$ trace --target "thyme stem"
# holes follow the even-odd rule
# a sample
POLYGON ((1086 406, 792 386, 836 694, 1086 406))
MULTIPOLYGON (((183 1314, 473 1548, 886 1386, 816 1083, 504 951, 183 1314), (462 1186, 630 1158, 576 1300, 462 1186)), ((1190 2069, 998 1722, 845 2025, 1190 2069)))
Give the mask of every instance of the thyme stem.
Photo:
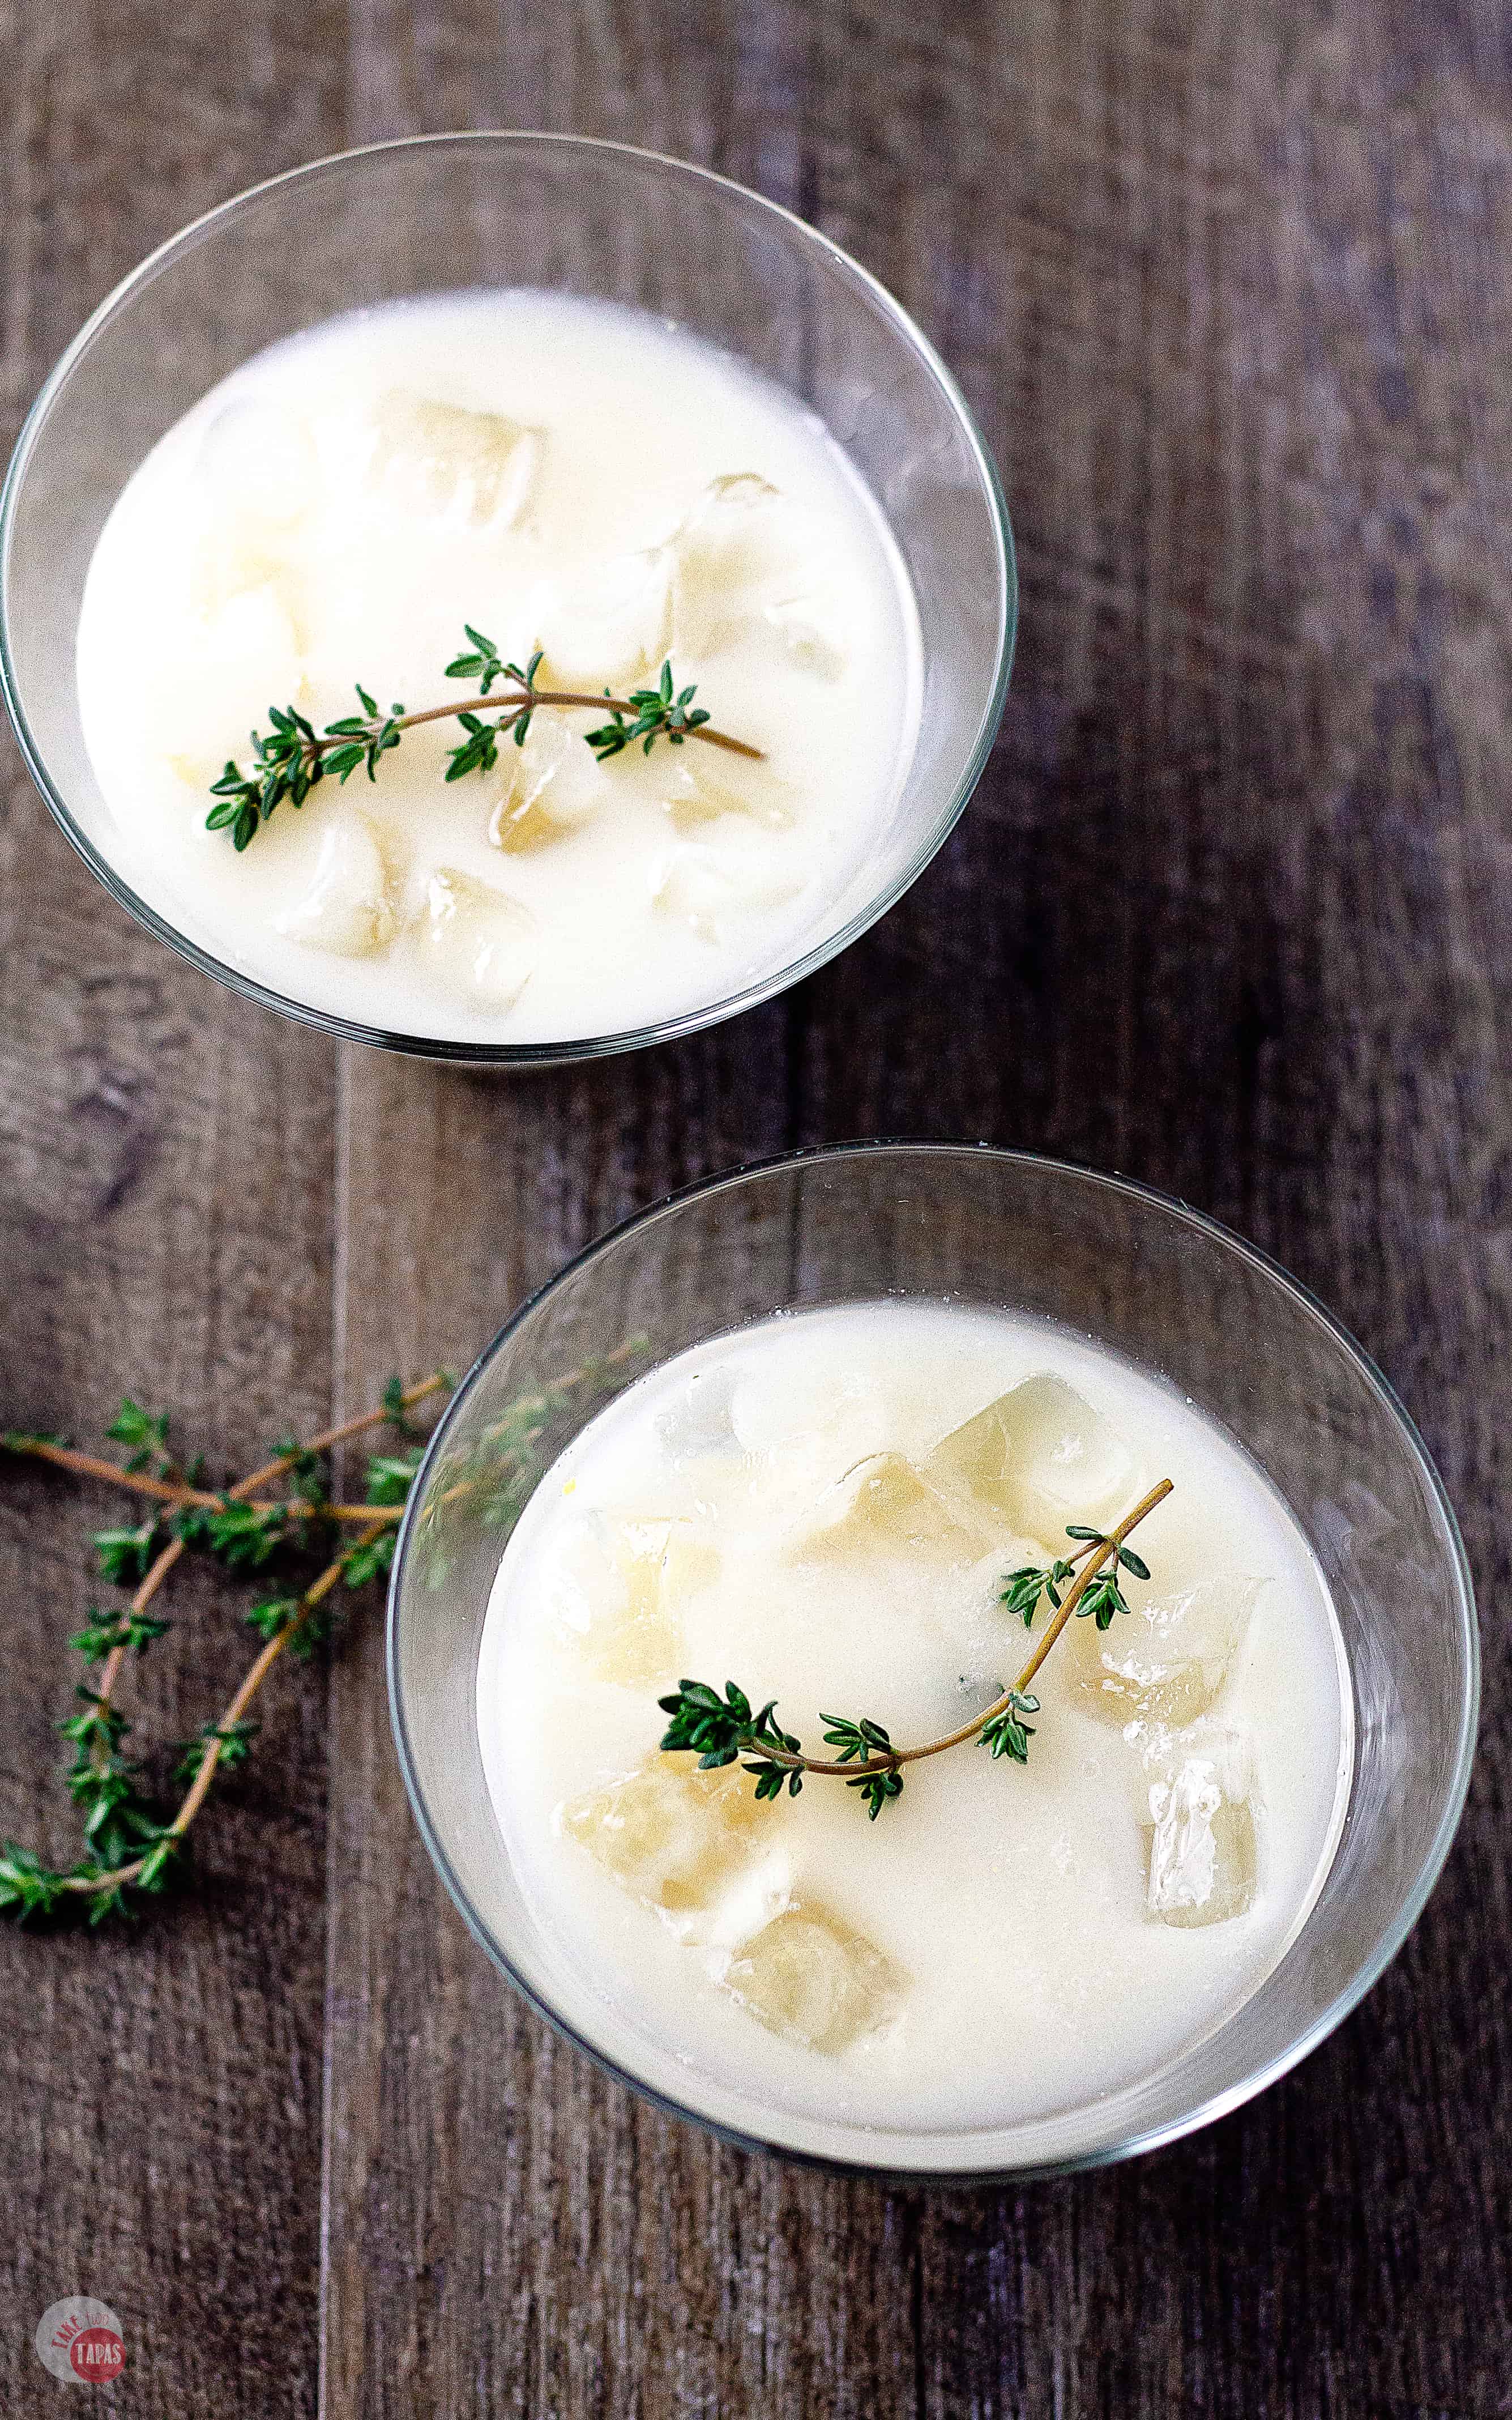
MULTIPOLYGON (((461 702, 393 717, 392 729, 402 731, 467 713, 505 708, 506 718, 499 726, 501 732, 510 729, 520 713, 540 706, 579 707, 633 716, 637 710, 629 699, 589 693, 520 688, 490 695, 478 695, 461 702)), ((684 734, 753 761, 764 761, 765 751, 706 724, 689 725, 684 734)), ((339 737, 317 737, 314 743, 305 741, 304 752, 308 763, 343 743, 339 737)))
MULTIPOLYGON (((139 1472, 131 1472, 103 1458, 61 1446, 49 1439, 32 1438, 17 1434, 5 1438, 5 1450, 43 1461, 81 1476, 96 1478, 164 1503, 218 1510, 225 1500, 223 1495, 139 1472)), ((237 1498, 256 1512, 281 1512, 294 1518, 322 1518, 363 1524, 376 1518, 372 1505, 313 1501, 300 1498, 275 1499, 237 1498)), ((399 1507, 385 1512, 385 1519, 398 1520, 399 1507)))
POLYGON ((878 1754, 868 1760, 845 1762, 815 1759, 775 1746, 764 1747, 764 1755, 793 1769, 819 1775, 840 1776, 850 1781, 931 1758, 972 1739, 996 1716, 1008 1710, 1013 1699, 1027 1690, 1101 1567, 1131 1533, 1172 1490, 1172 1481, 1165 1479, 1148 1493, 1110 1535, 1088 1544, 1085 1564, 1069 1590, 1054 1620, 1015 1682, 994 1704, 953 1731, 926 1745, 878 1754))
MULTIPOLYGON (((388 1421, 393 1417, 387 1405, 343 1422, 310 1438, 303 1445, 275 1457, 225 1491, 230 1500, 251 1504, 255 1498, 257 1489, 277 1479, 305 1454, 322 1451, 366 1429, 388 1421)), ((185 1550, 183 1539, 175 1536, 162 1547, 130 1602, 131 1614, 143 1613, 185 1550)), ((101 1711, 110 1712, 114 1690, 129 1648, 123 1643, 111 1650, 102 1667, 97 1698, 101 1711)), ((449 1384, 443 1373, 436 1372, 403 1392, 398 1401, 406 1410, 449 1384)), ((396 1516, 386 1510, 380 1521, 370 1511, 368 1518, 380 1529, 396 1516)), ((97 1733, 94 1752, 99 1758, 100 1733, 97 1733)))
POLYGON ((467 649, 448 662, 445 676, 482 683, 472 696, 409 713, 398 700, 382 712, 375 696, 359 682, 354 686, 362 713, 341 716, 319 730, 295 704, 270 707, 270 730, 251 733, 252 752, 248 767, 229 758, 220 778, 211 784, 208 829, 226 830, 237 852, 243 850, 285 799, 298 810, 327 773, 344 784, 362 767, 375 782, 380 762, 413 728, 440 720, 460 720, 464 737, 449 752, 445 782, 492 771, 507 737, 522 745, 537 706, 586 707, 608 714, 608 721, 581 736, 598 762, 605 763, 639 743, 648 754, 659 739, 676 747, 692 737, 747 759, 760 762, 765 752, 714 727, 707 710, 694 705, 696 683, 677 689, 670 659, 663 661, 656 685, 621 697, 603 692, 540 690, 535 681, 544 656, 538 648, 526 664, 504 660, 493 640, 466 624, 467 649))
POLYGON ((399 1392, 392 1404, 388 1401, 374 1410, 344 1420, 268 1462, 228 1492, 238 1500, 248 1501, 258 1488, 278 1478, 307 1454, 323 1452, 371 1428, 392 1423, 395 1407, 404 1412, 437 1393, 449 1388, 453 1382, 447 1373, 440 1370, 399 1392))
POLYGON ((718 1769, 746 1758, 745 1770, 755 1776, 757 1799, 776 1799, 785 1787, 796 1797, 807 1775, 836 1777, 864 1793, 872 1818, 903 1791, 903 1768, 978 1739, 993 1752, 1026 1763, 1032 1729, 1021 1718, 1040 1711, 1038 1701, 1026 1692, 1072 1616, 1085 1609, 1103 1630, 1117 1612, 1128 1612, 1117 1580, 1120 1564, 1146 1580, 1149 1568, 1124 1543, 1138 1525, 1172 1492, 1172 1481, 1164 1478, 1142 1497, 1110 1534, 1074 1526, 1066 1534, 1082 1543, 1043 1572, 1030 1566, 1011 1575, 1004 1599, 1030 1623, 1041 1593, 1056 1608, 1054 1619, 1015 1681, 993 1704, 944 1736, 914 1747, 896 1747, 886 1729, 873 1720, 822 1714, 825 1743, 841 1752, 830 1760, 804 1754, 801 1741, 777 1724, 775 1699, 757 1712, 745 1693, 730 1681, 722 1698, 709 1684, 686 1679, 658 1703, 671 1718, 660 1743, 663 1751, 694 1750, 702 1770, 718 1769))
MULTIPOLYGON (((13 1840, 0 1841, 0 1910, 21 1920, 66 1907, 86 1915, 90 1923, 131 1912, 162 1889, 217 1777, 244 1761, 259 1724, 245 1718, 277 1660, 288 1652, 306 1657, 328 1626, 322 1608, 339 1585, 355 1594, 393 1567, 396 1521, 412 1497, 422 1457, 423 1430, 408 1419, 410 1408, 455 1385, 449 1373, 440 1370, 408 1387, 393 1377, 375 1409, 342 1419, 301 1443, 289 1443, 222 1494, 194 1489, 167 1448, 167 1418, 125 1398, 107 1434, 133 1457, 128 1470, 60 1449, 85 1475, 138 1480, 150 1463, 152 1512, 140 1529, 99 1532, 95 1543, 108 1577, 138 1581, 129 1605, 89 1610, 88 1625, 69 1640, 92 1670, 76 1691, 82 1709, 56 1726, 75 1745, 67 1787, 83 1821, 85 1855, 65 1871, 13 1840), (218 1718, 183 1745, 177 1772, 184 1786, 172 1816, 162 1816, 134 1777, 142 1768, 121 1752, 130 1726, 113 1704, 123 1659, 145 1649, 170 1625, 148 1608, 187 1547, 207 1548, 234 1572, 262 1572, 283 1552, 307 1557, 312 1532, 332 1513, 311 1458, 378 1426, 393 1430, 395 1444, 367 1459, 368 1501, 328 1564, 297 1594, 274 1593, 246 1608, 245 1620, 259 1635, 258 1652, 218 1718), (260 1491, 291 1470, 303 1494, 265 1503, 260 1491), (182 1505, 174 1533, 162 1542, 160 1504, 182 1505)), ((634 1336, 609 1354, 524 1394, 455 1454, 485 1527, 511 1522, 537 1472, 532 1441, 574 1389, 596 1385, 646 1341, 634 1336)), ((452 1532, 428 1502, 424 1568, 432 1586, 440 1585, 450 1565, 452 1532)), ((11 1436, 3 1440, 21 1450, 56 1439, 11 1436)))

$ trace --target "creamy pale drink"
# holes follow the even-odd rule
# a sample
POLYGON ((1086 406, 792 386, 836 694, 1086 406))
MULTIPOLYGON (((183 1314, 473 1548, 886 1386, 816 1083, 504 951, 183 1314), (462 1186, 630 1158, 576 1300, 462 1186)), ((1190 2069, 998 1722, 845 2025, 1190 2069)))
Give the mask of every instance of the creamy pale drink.
POLYGON ((1227 1434, 1155 1377, 1059 1328, 986 1310, 888 1300, 782 1315, 713 1341, 656 1368, 592 1419, 535 1490, 502 1556, 483 1634, 476 1701, 481 1747, 504 1845, 535 1918, 603 2012, 597 2039, 633 2072, 640 2040, 741 2096, 752 2133, 766 2108, 918 2130, 1007 2126, 1087 2104, 1156 2072, 1235 2011, 1281 1959, 1322 1885, 1342 1822, 1352 1761, 1352 1709, 1340 1637, 1321 1572, 1282 1498, 1227 1434), (960 1733, 955 1745, 913 1761, 906 1751, 960 1733))
POLYGON ((85 737, 115 825, 109 852, 143 896, 217 957, 298 1001, 396 1032, 527 1044, 628 1032, 717 1002, 789 965, 863 900, 867 861, 905 777, 919 706, 919 630, 906 575, 879 508, 818 419, 779 387, 665 321, 618 306, 520 290, 415 300, 337 319, 263 352, 199 401, 144 460, 105 522, 86 583, 77 640, 85 737), (284 735, 303 778, 270 799, 255 741, 284 735), (639 732, 636 691, 665 709, 657 728, 639 732), (616 727, 636 736, 621 748, 588 739, 616 727), (444 713, 474 699, 471 724, 444 713))

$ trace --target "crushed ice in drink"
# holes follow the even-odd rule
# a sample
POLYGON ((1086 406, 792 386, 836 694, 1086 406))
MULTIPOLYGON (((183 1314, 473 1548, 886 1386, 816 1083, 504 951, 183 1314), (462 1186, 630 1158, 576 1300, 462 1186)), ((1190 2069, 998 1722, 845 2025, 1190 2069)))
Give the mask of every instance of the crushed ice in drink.
POLYGON ((278 919, 278 929, 310 948, 344 956, 362 956, 386 946, 393 932, 394 919, 384 856, 372 823, 353 804, 344 802, 328 813, 320 825, 313 875, 296 903, 278 919))
POLYGON ((762 2024, 781 2037, 824 2053, 836 2054, 889 2024, 897 2010, 905 1979, 879 1948, 816 1899, 794 1902, 748 1940, 723 1978, 725 1986, 762 2024))
POLYGON ((1257 1864, 1250 1743, 1238 1733, 1202 1725, 1165 1736, 1143 1755, 1149 1815, 1145 1830, 1149 1854, 1147 1904, 1149 1913, 1173 1927, 1198 1927, 1229 1920, 1247 1912, 1256 1895, 1257 1864))
MULTIPOLYGON (((302 1010, 440 1042, 548 1047, 695 1017, 803 960, 862 894, 915 751, 924 657, 917 604, 884 511, 810 405, 660 314, 531 287, 484 287, 382 302, 269 347, 200 396, 143 459, 111 511, 89 575, 76 647, 84 736, 109 809, 103 839, 154 914, 302 1010), (390 943, 358 953, 305 947, 282 922, 312 864, 270 834, 237 852, 205 796, 276 706, 328 723, 366 718, 355 684, 408 724, 362 802, 390 848, 396 916, 390 943), (537 920, 530 981, 443 980, 421 930, 424 877, 436 866, 501 887, 537 920), (478 706, 490 722, 510 711, 511 683, 446 668, 487 650, 535 673, 537 694, 582 700, 563 712, 579 742, 540 783, 509 752, 449 783, 447 758, 468 736, 443 717, 478 706), (723 740, 626 748, 600 771, 581 739, 637 690, 656 690, 667 661, 723 740), (743 861, 658 865, 671 843, 764 843, 795 879, 765 883, 743 861), (673 643, 677 590, 685 612, 718 627, 717 656, 700 662, 673 643), (838 689, 806 671, 817 634, 849 659, 838 689)), ((544 743, 559 708, 540 706, 522 754, 544 743)), ((332 781, 310 800, 316 822, 337 793, 332 781)))
POLYGON ((535 921, 528 909, 508 894, 454 867, 435 867, 427 878, 421 927, 422 945, 427 964, 446 987, 501 1007, 514 1001, 528 984, 536 963, 539 942, 535 921))
POLYGON ((693 1758, 657 1752, 648 1762, 624 1777, 563 1807, 562 1831, 583 1845, 625 1889, 645 1904, 677 1914, 707 1908, 735 1878, 760 1846, 763 1825, 770 1823, 769 1810, 756 1803, 750 1779, 735 1765, 702 1773, 693 1758))
MULTIPOLYGON (((928 2133, 1097 2114, 1208 2040, 1276 1965, 1312 1906, 1347 1807, 1353 1763, 1342 1644, 1307 1537, 1234 1440, 1157 1375, 1039 1319, 956 1301, 867 1295, 699 1333, 621 1390, 543 1481, 504 1551, 479 1652, 478 1732, 508 1851, 553 1946, 573 1962, 593 2038, 640 2074, 634 2042, 649 2034, 698 2088, 689 2105, 717 2116, 742 2098, 770 2115, 802 2114, 809 2143, 830 2124, 928 2133), (817 1758, 835 1716, 882 1720, 902 1748, 966 1732, 951 1752, 906 1767, 903 1795, 872 1823, 852 1764, 760 1806, 744 1770, 748 1825, 723 1869, 673 1876, 671 1910, 653 1871, 641 1905, 619 1897, 554 1811, 645 1763, 663 1698, 687 1675, 720 1693, 731 1681, 817 1758), (1005 1573, 1050 1558, 999 1504, 1023 1385, 1043 1413, 1047 1371, 1067 1384, 1054 1409, 1069 1421, 1092 1404, 1176 1497, 1175 1518, 1138 1531, 1155 1578, 1126 1583, 1134 1610, 1105 1636, 1074 1620, 1033 1680, 1027 1762, 991 1758, 969 1735, 1012 1687, 1051 1622, 1040 1612, 1033 1637, 1001 1602, 1005 1573), (718 1552, 717 1576, 687 1606, 672 1681, 605 1687, 584 1652, 619 1584, 599 1565, 574 1609, 562 1584, 564 1547, 577 1527, 678 1512, 718 1552), (1182 1724, 1125 1705, 1126 1721, 1094 1717, 1081 1693, 1082 1653, 1138 1637, 1211 1683, 1237 1634, 1215 1711, 1182 1724)), ((889 1170, 856 1199, 783 1198, 729 1233, 720 1299, 738 1302, 776 1266, 797 1295, 825 1284, 822 1246, 847 1212, 932 1217, 928 1201, 899 1205, 889 1170)), ((1163 1665, 1154 1706, 1183 1707, 1163 1665)))
POLYGON ((1216 1575, 1134 1605, 1129 1617, 1119 1617, 1110 1630, 1083 1641, 1077 1685, 1083 1700, 1106 1719, 1123 1725, 1134 1720, 1174 1727, 1188 1726, 1209 1712, 1226 1685, 1263 1580, 1231 1574, 1216 1575))
POLYGON ((514 522, 523 504, 532 476, 539 441, 533 432, 501 414, 471 410, 401 389, 391 389, 378 399, 375 414, 376 437, 367 473, 369 485, 410 513, 451 517, 476 527, 514 522))

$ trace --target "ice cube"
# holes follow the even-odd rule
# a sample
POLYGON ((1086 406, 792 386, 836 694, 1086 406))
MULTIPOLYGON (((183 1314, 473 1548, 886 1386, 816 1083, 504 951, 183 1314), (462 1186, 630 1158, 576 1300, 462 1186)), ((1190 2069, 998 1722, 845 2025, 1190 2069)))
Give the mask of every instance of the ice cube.
POLYGON ((1128 1506, 1136 1472, 1133 1458, 1112 1426, 1057 1375, 1043 1373, 1028 1377, 948 1435, 922 1466, 926 1478, 947 1489, 954 1483, 1036 1537, 1059 1544, 1068 1520, 1096 1526, 1128 1506))
POLYGON ((724 1985, 757 2020, 774 2033, 824 2053, 836 2054, 890 2024, 900 2005, 905 1978, 879 1948, 818 1900, 807 1900, 792 1903, 750 1938, 723 1976, 724 1985))
POLYGON ((280 528, 299 519, 315 500, 319 462, 307 423, 291 411, 264 399, 246 396, 227 403, 206 426, 197 449, 196 464, 219 515, 228 513, 280 528))
POLYGON ((674 535, 672 542, 684 563, 696 563, 700 568, 743 582, 779 569, 790 559, 782 543, 783 500, 779 489, 756 473, 745 472, 718 475, 708 482, 674 535))
POLYGON ((780 641, 789 659, 799 669, 825 682, 839 679, 845 670, 849 655, 840 632, 840 618, 833 601, 819 593, 787 597, 764 606, 762 617, 780 641))
POLYGON ((1174 1727, 1189 1725, 1208 1713, 1225 1684, 1263 1581, 1236 1575, 1214 1575, 1139 1606, 1103 1635, 1087 1623, 1077 1685, 1084 1701, 1108 1720, 1124 1726, 1134 1719, 1174 1727))
POLYGON ((311 879, 294 905, 275 920, 275 929, 309 947, 336 956, 369 956, 389 944, 395 925, 388 873, 378 837, 370 820, 349 802, 326 804, 322 791, 304 812, 320 817, 318 848, 311 879))
POLYGON ((367 472, 369 483, 412 514, 448 516, 478 527, 498 523, 507 526, 518 516, 532 476, 540 441, 536 433, 503 415, 464 408, 405 389, 392 389, 380 396, 376 414, 376 439, 367 472))
MULTIPOLYGON (((315 498, 318 465, 309 430, 293 413, 263 402, 247 399, 229 404, 211 420, 201 436, 196 459, 209 494, 205 524, 192 544, 188 568, 190 603, 206 624, 212 648, 243 665, 242 696, 267 694, 266 682, 248 678, 248 668, 259 652, 259 626, 276 623, 298 655, 304 645, 304 585, 286 552, 290 532, 315 498)), ((287 695, 293 684, 285 680, 279 696, 287 695)))
POLYGON ((782 1354, 738 1357, 733 1363, 731 1422, 743 1450, 770 1461, 791 1462, 812 1476, 810 1498, 867 1459, 887 1450, 900 1416, 887 1389, 872 1373, 841 1363, 816 1340, 807 1345, 801 1334, 790 1336, 782 1354))
POLYGON ((252 594, 265 591, 287 615, 286 586, 289 567, 270 534, 253 535, 237 528, 220 527, 208 532, 194 546, 190 567, 190 595, 195 612, 212 622, 229 604, 252 594))
POLYGON ((1253 1902, 1257 1885, 1257 1843, 1249 1743, 1241 1735, 1200 1724, 1183 1732, 1168 1733, 1144 1756, 1149 1820, 1145 1826, 1149 1854, 1147 1905, 1150 1914, 1174 1926, 1194 1927, 1225 1921, 1243 1914, 1253 1902))
POLYGON ((743 634, 778 592, 790 592, 806 561, 802 535, 780 491, 753 473, 722 475, 711 481, 671 541, 675 566, 673 587, 673 631, 676 652, 697 659, 715 654, 743 634))
POLYGON ((719 942, 730 921, 745 913, 779 905, 798 894, 803 878, 774 861, 770 848, 762 843, 676 843, 654 862, 650 877, 652 900, 657 910, 690 927, 702 939, 719 942))
POLYGON ((480 1004, 501 1008, 512 1005, 529 982, 538 955, 538 931, 531 912, 508 894, 455 868, 434 867, 427 879, 421 928, 422 946, 429 965, 447 986, 480 1004))
POLYGON ((671 646, 672 560, 668 548, 658 546, 595 562, 570 577, 547 597, 541 612, 540 641, 546 659, 537 677, 540 686, 597 694, 607 688, 620 690, 658 670, 671 646))
POLYGON ((772 830, 790 829, 795 819, 790 789, 766 771, 745 777, 744 786, 716 776, 704 763, 694 766, 686 759, 697 752, 685 750, 685 760, 665 775, 661 806, 679 831, 694 830, 728 816, 747 818, 772 830))
POLYGON ((740 1450, 731 1417, 736 1373, 728 1363, 719 1363, 707 1372, 696 1372, 680 1390, 677 1399, 656 1420, 656 1435, 675 1465, 713 1455, 732 1455, 740 1450))
POLYGON ((532 715, 524 741, 517 748, 510 736, 500 747, 499 769, 504 780, 487 828, 492 844, 510 853, 523 853, 549 845, 591 817, 603 803, 610 786, 607 774, 566 718, 548 708, 537 708, 532 715))
POLYGON ((280 586, 269 581, 224 598, 202 619, 181 621, 162 663, 143 681, 142 726, 164 735, 164 760, 197 792, 219 776, 228 757, 247 758, 250 723, 262 721, 269 701, 308 706, 299 635, 280 586))
POLYGON ((600 1678, 636 1688, 674 1677, 683 1651, 682 1609, 687 1600, 718 1575, 718 1555, 687 1519, 652 1517, 605 1521, 599 1516, 583 1538, 571 1574, 579 1612, 587 1618, 578 1624, 582 1654, 600 1678))
MULTIPOLYGON (((189 598, 199 622, 198 644, 214 664, 240 674, 235 737, 244 743, 248 722, 247 699, 275 697, 283 704, 296 691, 306 640, 304 582, 279 549, 277 533, 233 524, 208 532, 194 543, 189 565, 189 598), (256 670, 270 655, 281 665, 277 674, 256 670)), ((184 667, 176 656, 172 664, 182 690, 184 667)))
POLYGON ((824 1491, 810 1516, 801 1526, 789 1550, 795 1556, 845 1558, 897 1554, 900 1549, 921 1551, 960 1562, 978 1557, 981 1539, 973 1528, 964 1527, 950 1505, 931 1488, 911 1463, 899 1452, 886 1451, 871 1456, 824 1491))
POLYGON ((748 1862, 770 1819, 770 1810, 756 1802, 753 1785, 738 1765, 701 1773, 693 1757, 657 1752, 648 1762, 614 1783, 563 1807, 561 1818, 563 1832, 582 1844, 626 1891, 645 1904, 676 1914, 708 1907, 748 1862))

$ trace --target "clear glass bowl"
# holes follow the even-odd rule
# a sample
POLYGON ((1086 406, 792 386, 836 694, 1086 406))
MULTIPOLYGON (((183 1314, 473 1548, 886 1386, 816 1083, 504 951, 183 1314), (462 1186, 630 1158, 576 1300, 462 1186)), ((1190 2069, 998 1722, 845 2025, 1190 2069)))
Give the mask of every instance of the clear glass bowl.
POLYGON ((389 1659, 393 1726, 409 1791, 426 1843, 467 1923, 504 1973, 555 2024, 624 2079, 731 2138, 867 2171, 972 2180, 1095 2164, 1163 2144, 1232 2109, 1304 2058, 1373 1984, 1418 1916, 1449 1847, 1467 1790, 1478 1699, 1478 1646, 1471 1583, 1453 1512, 1411 1419, 1363 1351, 1308 1293, 1261 1252, 1179 1202, 1125 1180, 984 1146, 877 1142, 808 1153, 710 1180, 630 1220, 581 1254, 518 1312, 469 1373, 433 1440, 402 1531, 389 1609, 389 1659), (1342 1628, 1356 1707, 1356 1764, 1340 1844, 1317 1904, 1280 1964, 1235 2014, 1169 2066, 1117 2096, 1008 2129, 919 2133, 776 2113, 697 2074, 648 2041, 627 2067, 623 2026, 536 1926, 511 1870, 484 1777, 473 1699, 480 1631, 507 1527, 471 1528, 447 1497, 459 1465, 532 1396, 525 1421, 540 1430, 516 1503, 599 1407, 647 1367, 714 1334, 776 1311, 891 1294, 1022 1310, 1063 1323, 1162 1374, 1226 1425, 1278 1485, 1327 1573, 1342 1628), (609 1357, 634 1337, 646 1346, 617 1361, 609 1357))
POLYGON ((876 281, 816 230, 756 194, 697 167, 622 147, 568 136, 483 132, 418 138, 344 154, 280 177, 207 214, 149 257, 100 306, 55 367, 23 429, 0 499, 0 678, 27 764, 65 833, 116 899, 194 964, 250 998, 343 1037, 439 1058, 522 1067, 594 1057, 701 1029, 769 997, 824 964, 887 911, 943 844, 980 776, 1000 716, 1014 647, 1016 584, 1010 521, 995 466, 957 385, 921 333, 876 281), (466 1042, 368 1028, 272 990, 184 926, 183 909, 122 872, 111 817, 85 749, 73 672, 82 586, 101 525, 122 487, 155 442, 203 393, 261 348, 338 313, 420 292, 520 284, 633 303, 673 318, 764 372, 815 410, 881 502, 913 582, 923 634, 923 713, 913 764, 873 851, 795 960, 699 1009, 644 1029, 532 1046, 466 1042))

